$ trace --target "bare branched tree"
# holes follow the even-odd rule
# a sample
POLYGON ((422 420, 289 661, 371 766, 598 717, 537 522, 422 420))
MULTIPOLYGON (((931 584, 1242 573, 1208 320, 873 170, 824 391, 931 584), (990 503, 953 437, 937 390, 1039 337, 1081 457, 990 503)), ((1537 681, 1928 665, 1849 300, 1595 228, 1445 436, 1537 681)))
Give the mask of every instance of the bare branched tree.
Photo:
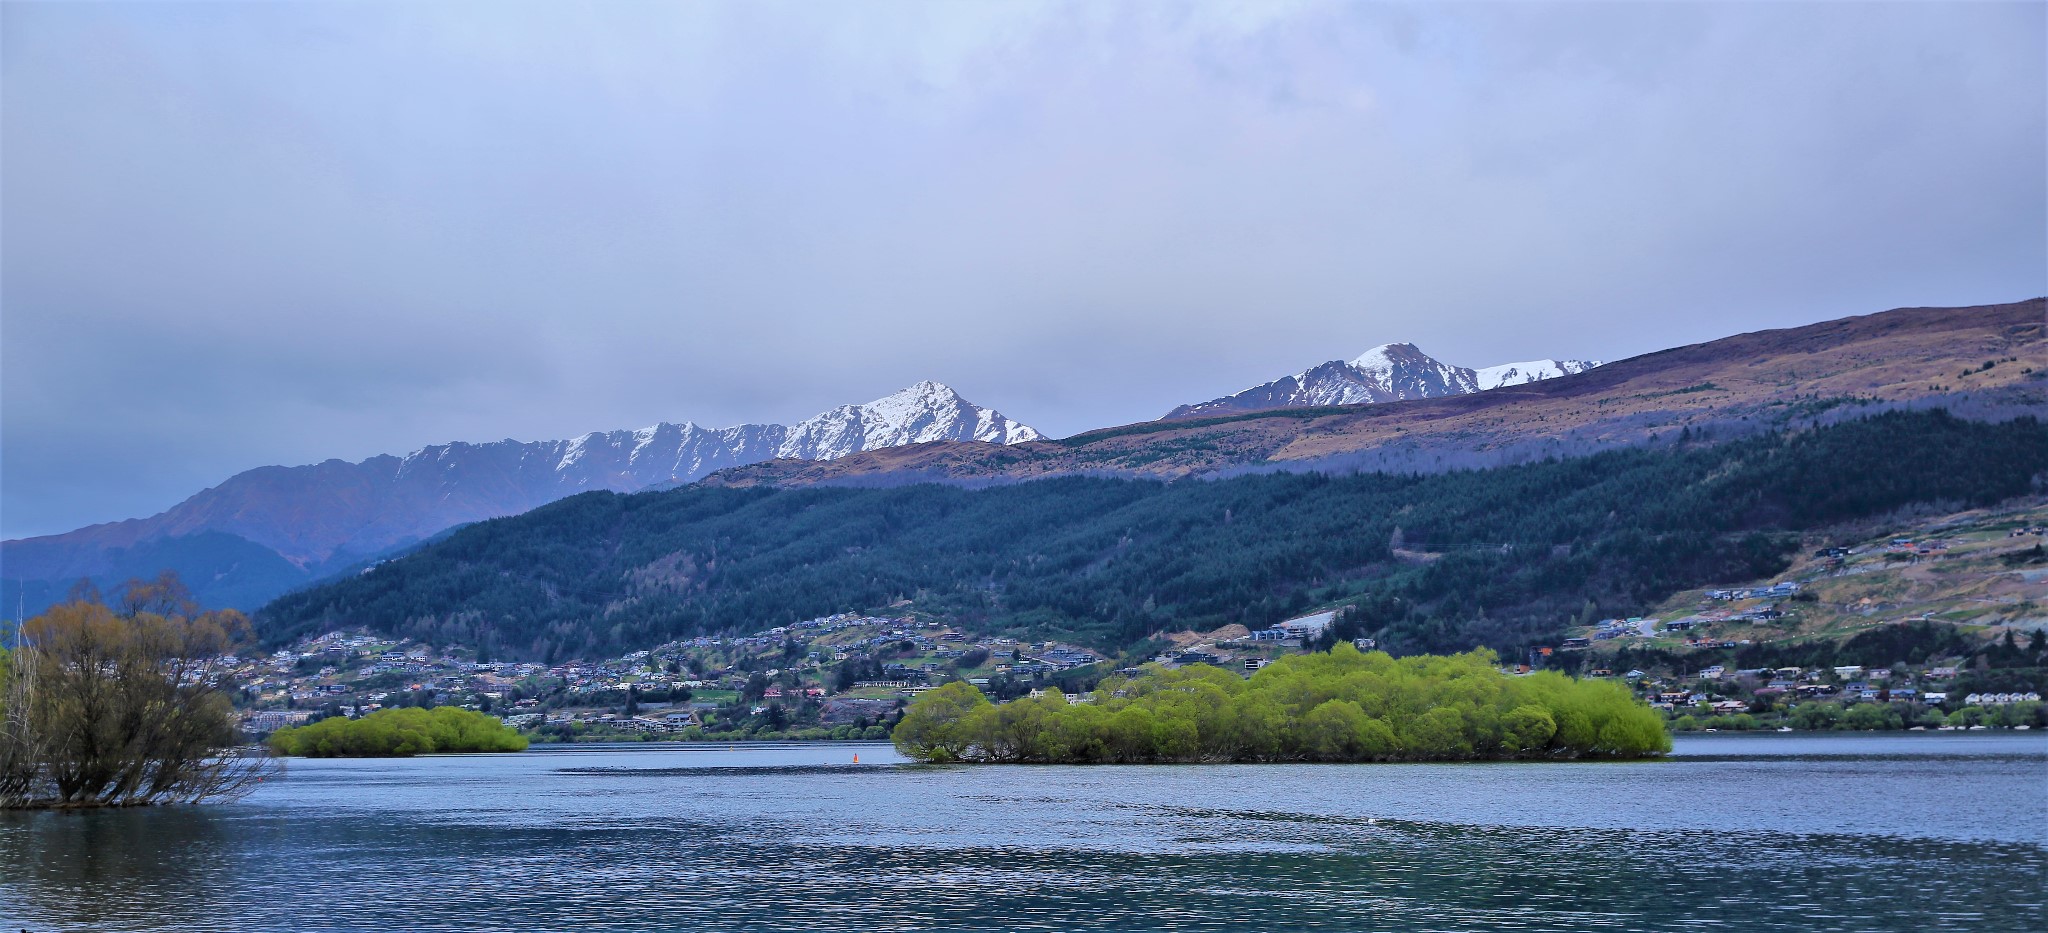
POLYGON ((246 620, 236 611, 201 612, 175 576, 168 573, 154 581, 131 581, 111 608, 92 594, 55 607, 26 623, 0 677, 0 807, 92 807, 204 801, 240 796, 277 767, 260 751, 242 749, 219 658, 246 634, 246 620))

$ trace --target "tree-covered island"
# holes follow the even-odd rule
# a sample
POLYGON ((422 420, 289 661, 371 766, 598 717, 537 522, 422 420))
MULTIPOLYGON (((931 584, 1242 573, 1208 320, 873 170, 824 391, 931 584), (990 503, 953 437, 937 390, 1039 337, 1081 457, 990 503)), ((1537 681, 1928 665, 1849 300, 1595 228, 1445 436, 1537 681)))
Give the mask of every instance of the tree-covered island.
POLYGON ((284 728, 270 735, 268 745, 274 753, 289 756, 322 757, 406 757, 424 753, 513 752, 526 750, 529 741, 496 717, 453 707, 426 709, 414 707, 380 710, 357 719, 329 718, 305 726, 284 728))
POLYGON ((1245 678, 1205 664, 1175 669, 1148 667, 1136 676, 1111 678, 1075 703, 1056 691, 996 706, 971 684, 957 681, 925 693, 909 708, 892 735, 897 748, 913 758, 933 762, 1116 763, 1317 761, 1429 761, 1652 757, 1672 747, 1661 718, 1618 683, 1577 680, 1551 672, 1515 677, 1500 672, 1494 654, 1483 649, 1460 655, 1393 657, 1340 644, 1329 652, 1286 657, 1245 678))

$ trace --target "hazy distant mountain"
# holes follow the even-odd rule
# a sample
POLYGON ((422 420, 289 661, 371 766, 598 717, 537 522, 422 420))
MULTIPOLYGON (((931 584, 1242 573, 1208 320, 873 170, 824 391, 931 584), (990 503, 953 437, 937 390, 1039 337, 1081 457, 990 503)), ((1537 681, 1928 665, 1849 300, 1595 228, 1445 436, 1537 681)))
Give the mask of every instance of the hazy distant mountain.
POLYGON ((1478 370, 1445 364, 1431 357, 1412 344, 1404 343, 1379 346, 1350 361, 1330 361, 1299 373, 1208 402, 1178 407, 1164 417, 1179 418, 1285 408, 1392 402, 1462 394, 1582 372, 1599 365, 1598 361, 1548 360, 1506 364, 1478 370))
POLYGON ((0 542, 0 575, 30 598, 54 599, 80 577, 118 579, 175 568, 209 605, 255 606, 290 587, 411 544, 459 524, 514 514, 588 490, 627 491, 691 481, 716 470, 782 457, 825 460, 888 446, 945 440, 970 440, 1007 444, 1039 439, 1038 431, 967 401, 942 383, 922 382, 880 400, 830 410, 795 425, 748 424, 724 428, 664 423, 636 431, 595 432, 571 440, 445 444, 353 463, 335 460, 308 466, 259 468, 240 473, 154 517, 90 526, 69 533, 0 542))

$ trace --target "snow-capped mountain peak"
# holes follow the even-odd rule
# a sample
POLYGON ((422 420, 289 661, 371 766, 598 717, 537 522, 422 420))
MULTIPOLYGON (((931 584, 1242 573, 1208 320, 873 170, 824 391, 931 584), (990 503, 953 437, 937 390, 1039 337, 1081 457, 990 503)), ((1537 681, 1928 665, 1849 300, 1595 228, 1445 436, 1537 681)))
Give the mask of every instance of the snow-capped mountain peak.
POLYGON ((1445 364, 1427 355, 1411 342, 1377 346, 1348 361, 1336 360, 1210 402, 1181 406, 1165 417, 1174 418, 1281 408, 1361 404, 1429 398, 1468 393, 1582 372, 1600 364, 1592 361, 1544 360, 1475 369, 1445 364))
POLYGON ((1352 360, 1350 364, 1353 374, 1375 390, 1359 401, 1378 402, 1435 397, 1474 391, 1471 370, 1444 364, 1427 355, 1411 342, 1378 346, 1352 360))
POLYGON ((1350 361, 1350 365, 1361 370, 1376 371, 1390 371, 1401 366, 1424 360, 1434 362, 1413 343, 1382 344, 1369 350, 1350 361))
POLYGON ((921 381, 900 391, 860 405, 847 405, 821 414, 790 427, 778 453, 779 458, 834 459, 865 450, 935 441, 980 441, 1007 445, 1041 438, 1037 430, 1010 420, 998 412, 973 405, 944 383, 921 381))
POLYGON ((39 539, 25 552, 10 542, 10 563, 20 554, 40 553, 56 575, 99 573, 107 555, 142 542, 216 531, 236 536, 300 568, 339 565, 435 534, 454 525, 518 513, 570 495, 595 490, 629 492, 688 483, 717 470, 783 457, 834 458, 883 446, 938 440, 973 440, 1007 444, 1038 439, 1038 431, 967 401, 942 383, 921 382, 886 397, 825 412, 798 425, 746 424, 710 429, 689 421, 540 441, 455 442, 425 446, 403 456, 379 456, 353 463, 335 460, 313 465, 263 467, 237 474, 158 515, 39 539), (66 569, 73 553, 103 562, 66 569))

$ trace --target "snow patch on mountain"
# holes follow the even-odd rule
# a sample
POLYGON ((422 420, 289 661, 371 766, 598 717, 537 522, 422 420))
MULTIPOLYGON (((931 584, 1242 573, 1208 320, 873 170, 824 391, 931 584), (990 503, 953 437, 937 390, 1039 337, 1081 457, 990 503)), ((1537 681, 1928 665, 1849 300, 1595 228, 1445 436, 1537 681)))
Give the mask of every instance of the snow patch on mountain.
POLYGON ((1474 369, 1446 364, 1427 355, 1412 343, 1379 345, 1349 361, 1336 360, 1209 402, 1178 407, 1164 417, 1177 418, 1282 408, 1366 404, 1458 395, 1578 373, 1599 365, 1598 361, 1542 360, 1474 369))
MULTIPOLYGON (((745 424, 722 428, 664 422, 636 430, 593 432, 569 440, 438 443, 401 456, 382 455, 354 463, 337 460, 296 467, 267 466, 239 473, 157 515, 32 540, 23 546, 51 554, 91 556, 72 577, 100 572, 107 554, 154 539, 223 532, 263 546, 302 568, 352 555, 372 555, 460 524, 519 513, 585 490, 627 492, 691 482, 717 470, 784 457, 829 459, 886 446, 940 440, 970 440, 1009 444, 1038 439, 1038 431, 968 402, 942 383, 922 382, 884 398, 827 412, 795 425, 745 424)), ((27 554, 16 542, 9 542, 10 554, 27 554)))
POLYGON ((688 482, 720 469, 778 458, 827 460, 887 447, 935 441, 980 441, 1008 445, 1041 438, 1037 430, 969 402, 943 383, 924 381, 874 401, 832 409, 793 425, 749 424, 713 429, 691 423, 662 423, 634 431, 594 433, 562 443, 553 469, 567 481, 584 487, 624 489, 688 482))
POLYGON ((841 406, 790 427, 777 455, 784 458, 831 460, 866 450, 937 441, 978 441, 1001 444, 1020 443, 1042 437, 1035 429, 1009 420, 998 412, 973 405, 948 386, 925 380, 889 396, 860 405, 841 406))
POLYGON ((1506 364, 1478 369, 1474 371, 1479 390, 1498 388, 1504 386, 1525 384, 1547 379, 1584 372, 1600 365, 1601 361, 1559 360, 1552 359, 1506 364))

